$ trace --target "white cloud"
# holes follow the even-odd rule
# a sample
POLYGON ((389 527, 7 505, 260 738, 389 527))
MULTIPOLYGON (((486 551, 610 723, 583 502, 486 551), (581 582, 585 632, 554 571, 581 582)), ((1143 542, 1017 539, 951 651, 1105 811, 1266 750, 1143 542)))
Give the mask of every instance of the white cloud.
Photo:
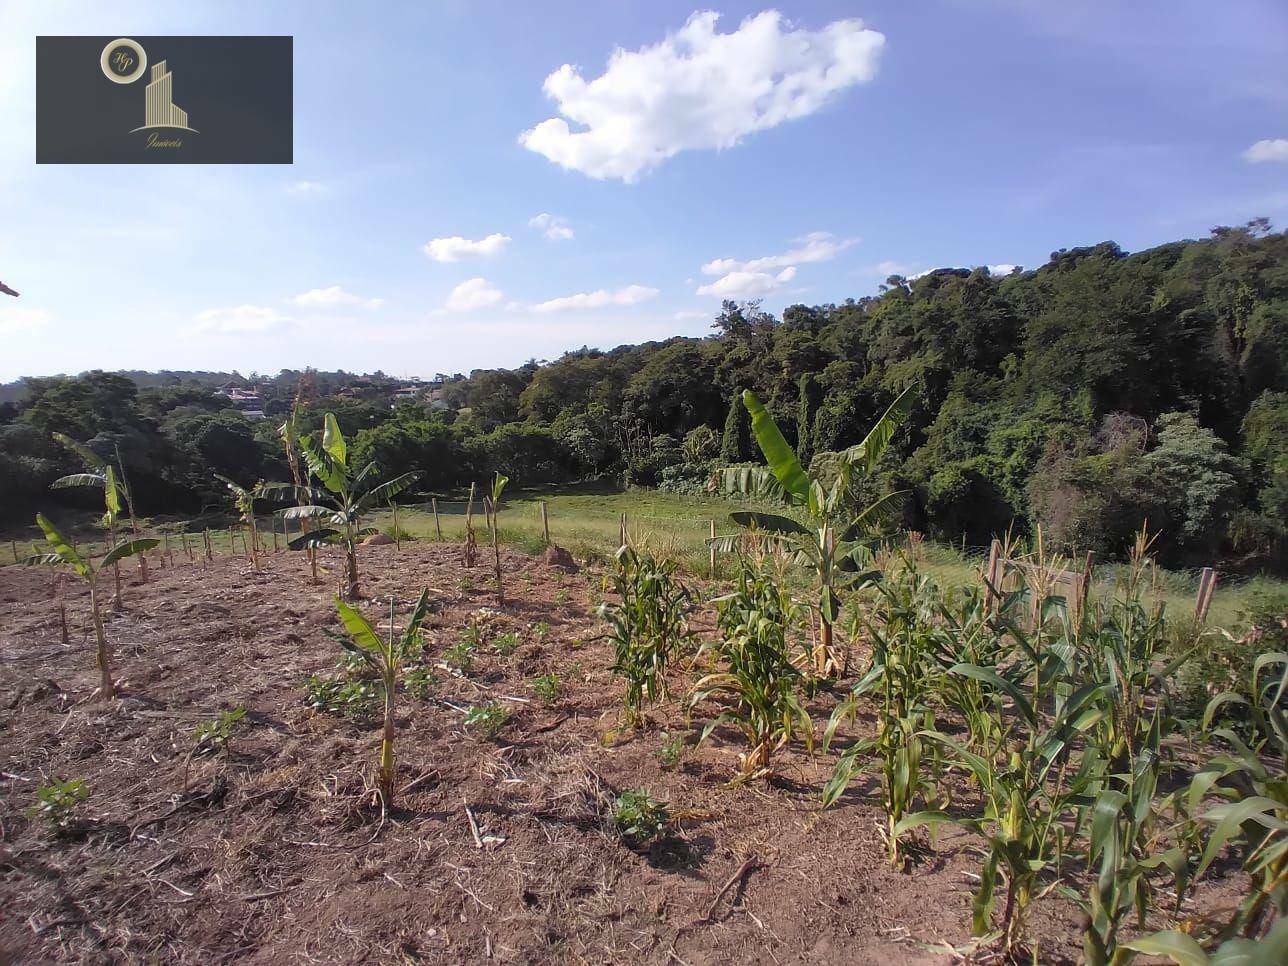
POLYGON ((289 300, 294 304, 305 307, 331 307, 343 305, 361 305, 372 309, 377 308, 383 303, 383 299, 377 298, 366 299, 346 291, 338 285, 310 290, 295 296, 289 300))
POLYGON ((571 240, 574 236, 574 232, 564 218, 543 212, 529 219, 528 226, 542 231, 546 238, 553 240, 571 240))
POLYGON ((509 236, 499 233, 494 233, 478 240, 471 240, 458 236, 434 238, 421 249, 432 260, 440 262, 457 262, 464 256, 493 256, 499 254, 511 240, 509 236))
POLYGON ((320 182, 308 180, 297 180, 286 185, 286 191, 291 194, 300 195, 317 195, 326 193, 327 189, 326 185, 320 182))
POLYGON ((857 239, 835 239, 829 232, 813 232, 793 240, 798 246, 780 254, 743 261, 727 258, 715 259, 700 266, 702 273, 708 275, 722 275, 735 271, 759 272, 807 263, 812 263, 830 260, 845 249, 856 243, 857 239))
POLYGON ((739 270, 729 272, 714 282, 699 287, 696 293, 704 295, 715 295, 724 298, 740 299, 751 298, 765 294, 792 280, 795 276, 797 269, 793 266, 788 266, 776 274, 739 270))
POLYGON ((1278 138, 1274 139, 1265 139, 1258 141, 1245 150, 1242 156, 1249 163, 1288 162, 1288 138, 1278 138))
POLYGON ((704 318, 709 318, 711 315, 710 311, 694 310, 678 310, 673 316, 676 321, 685 321, 704 318))
POLYGON ((721 276, 715 281, 697 288, 699 294, 716 295, 726 298, 748 298, 765 294, 794 278, 798 265, 830 260, 842 251, 856 243, 857 239, 838 239, 826 232, 813 232, 793 240, 795 246, 782 253, 743 261, 727 257, 711 260, 701 266, 701 273, 710 276, 721 276))
POLYGON ((239 306, 226 308, 215 308, 202 311, 195 316, 195 323, 189 330, 194 333, 258 333, 268 331, 290 321, 290 317, 281 314, 275 308, 247 304, 239 306))
POLYGON ((557 105, 560 116, 548 118, 520 135, 520 144, 563 167, 597 179, 616 178, 632 183, 642 173, 684 150, 733 148, 747 135, 816 112, 846 88, 873 79, 886 38, 857 19, 837 20, 816 31, 797 29, 776 10, 768 10, 744 20, 733 33, 716 33, 717 13, 695 12, 681 29, 656 44, 633 51, 614 49, 604 73, 587 82, 578 67, 566 63, 546 78, 542 89, 557 105))
POLYGON ((461 283, 454 288, 447 300, 445 308, 452 311, 469 311, 494 305, 503 298, 503 293, 484 278, 476 277, 461 283))
POLYGON ((1009 275, 1017 269, 1022 267, 1014 264, 1003 263, 986 266, 991 276, 1003 277, 1009 275))
POLYGON ((658 289, 636 284, 612 291, 602 289, 587 293, 581 293, 549 300, 532 306, 532 311, 540 313, 548 313, 571 309, 592 309, 613 306, 629 306, 655 298, 660 294, 658 289))
POLYGON ((49 324, 53 317, 48 311, 20 305, 0 305, 0 335, 22 334, 38 328, 42 328, 49 324))

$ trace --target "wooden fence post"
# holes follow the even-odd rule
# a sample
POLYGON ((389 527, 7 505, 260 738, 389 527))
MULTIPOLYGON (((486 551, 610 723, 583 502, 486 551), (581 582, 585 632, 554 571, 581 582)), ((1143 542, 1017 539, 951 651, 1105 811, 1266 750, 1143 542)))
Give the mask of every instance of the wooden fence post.
POLYGON ((1200 575, 1195 614, 1197 620, 1206 621, 1217 583, 1217 575, 1214 569, 1210 567, 1204 567, 1200 575))
POLYGON ((986 611, 991 612, 996 598, 995 589, 998 589, 998 573, 1001 550, 1000 540, 993 539, 990 545, 989 555, 985 572, 985 595, 986 611))
POLYGON ((443 536, 439 514, 438 506, 436 498, 431 498, 431 504, 433 513, 435 528, 437 536, 437 540, 441 542, 443 540, 443 536))
POLYGON ((628 533, 627 514, 623 511, 620 516, 620 520, 619 535, 620 539, 619 548, 628 546, 628 533))
POLYGON ((710 522, 709 563, 710 576, 714 577, 716 573, 716 568, 717 554, 715 541, 717 536, 716 529, 716 522, 713 518, 710 522))
POLYGON ((11 540, 11 549, 13 556, 15 564, 19 562, 19 557, 17 548, 16 544, 16 540, 11 540))
POLYGON ((213 552, 209 528, 207 527, 203 529, 203 541, 207 563, 213 561, 213 552))
POLYGON ((540 516, 544 541, 547 546, 551 541, 550 535, 547 504, 543 499, 539 504, 540 516))

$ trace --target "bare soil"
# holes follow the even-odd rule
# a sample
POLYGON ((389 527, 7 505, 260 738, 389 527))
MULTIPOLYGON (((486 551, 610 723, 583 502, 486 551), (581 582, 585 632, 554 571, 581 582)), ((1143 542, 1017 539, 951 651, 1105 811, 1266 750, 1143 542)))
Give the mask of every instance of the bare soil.
MULTIPOLYGON (((310 709, 304 702, 306 676, 333 671, 341 650, 323 631, 337 626, 333 597, 341 560, 327 556, 321 584, 312 584, 302 554, 267 554, 259 574, 241 557, 191 563, 181 556, 141 586, 131 565, 123 610, 108 621, 122 692, 116 702, 98 701, 86 591, 63 583, 72 639, 63 647, 49 571, 0 569, 0 962, 361 962, 936 963, 957 961, 949 947, 967 942, 971 891, 979 864, 970 835, 946 831, 907 871, 890 868, 880 831, 883 813, 861 778, 837 807, 821 812, 817 801, 834 759, 794 744, 776 759, 778 778, 748 787, 728 787, 744 745, 734 730, 720 730, 696 749, 679 703, 693 677, 682 669, 672 675, 673 700, 657 708, 648 727, 624 732, 619 719, 621 684, 610 675, 611 651, 590 614, 601 584, 595 572, 571 573, 504 551, 508 604, 497 611, 485 554, 467 571, 455 546, 418 543, 362 548, 364 610, 375 621, 396 597, 401 617, 424 585, 433 601, 428 650, 434 661, 473 623, 484 641, 468 677, 441 666, 429 700, 399 694, 400 797, 383 819, 370 794, 379 724, 310 709), (674 833, 643 851, 632 850, 613 831, 609 812, 616 793, 641 787, 669 804, 674 833), (53 833, 22 814, 48 777, 84 778, 92 794, 68 829, 53 833), (248 710, 226 753, 192 758, 186 798, 181 796, 194 727, 237 705, 248 710), (494 699, 512 710, 508 724, 491 739, 464 725, 464 710, 494 699), (659 758, 663 730, 691 736, 680 763, 665 769, 659 758), (560 696, 547 706, 533 693, 532 678, 552 672, 563 682, 560 696), (509 655, 494 654, 488 644, 511 630, 521 641, 509 655)), ((1080 943, 1077 908, 1053 895, 1036 904, 1030 925, 1044 963, 1075 960, 1080 943)), ((822 721, 837 699, 823 693, 813 703, 822 721)), ((711 633, 710 617, 698 616, 698 632, 711 633)))

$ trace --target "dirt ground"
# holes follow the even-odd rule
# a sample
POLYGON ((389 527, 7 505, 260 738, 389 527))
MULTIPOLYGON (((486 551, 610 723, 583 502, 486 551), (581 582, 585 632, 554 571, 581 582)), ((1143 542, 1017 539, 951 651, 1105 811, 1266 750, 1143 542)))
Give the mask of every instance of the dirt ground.
MULTIPOLYGON (((659 758, 662 731, 691 734, 679 705, 692 676, 679 669, 651 727, 622 734, 618 714, 622 688, 590 611, 601 587, 596 573, 567 574, 516 553, 503 552, 510 601, 498 613, 484 554, 475 570, 463 570, 457 546, 418 543, 362 549, 364 610, 387 618, 390 594, 404 612, 424 585, 433 604, 427 652, 435 663, 472 622, 484 641, 468 677, 440 665, 429 699, 400 695, 398 751, 402 794, 385 821, 368 802, 379 724, 315 710, 304 704, 306 676, 333 671, 341 650, 323 631, 337 625, 332 597, 340 559, 326 557, 322 583, 313 585, 301 554, 267 555, 260 574, 236 556, 157 569, 144 587, 130 565, 123 610, 108 622, 123 696, 112 704, 90 699, 95 683, 87 593, 64 583, 72 640, 62 647, 50 572, 13 567, 0 569, 0 823, 0 961, 361 962, 935 963, 956 961, 949 947, 967 942, 971 892, 978 863, 969 835, 949 831, 906 873, 887 865, 880 808, 863 779, 830 811, 817 806, 834 758, 795 745, 778 760, 779 778, 750 787, 727 787, 743 745, 736 731, 720 731, 666 769, 659 758), (632 851, 613 833, 608 811, 617 792, 641 787, 670 804, 675 833, 645 852, 632 851), (55 835, 22 815, 48 776, 84 779, 92 794, 67 832, 55 835), (180 798, 194 727, 237 705, 248 710, 226 753, 192 758, 188 797, 180 798), (512 716, 493 739, 463 725, 469 706, 501 700, 512 716), (563 691, 551 704, 538 700, 530 681, 554 671, 563 691), (521 639, 511 654, 494 654, 488 643, 509 630, 521 639)), ((1074 961, 1080 944, 1078 909, 1053 895, 1038 904, 1029 924, 1043 962, 1074 961)), ((820 734, 835 697, 816 698, 820 734)))

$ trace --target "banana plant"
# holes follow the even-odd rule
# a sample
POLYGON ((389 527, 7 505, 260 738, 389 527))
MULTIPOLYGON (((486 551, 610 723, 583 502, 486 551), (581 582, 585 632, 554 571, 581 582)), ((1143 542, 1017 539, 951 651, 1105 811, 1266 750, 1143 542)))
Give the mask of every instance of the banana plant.
MULTIPOLYGON (((116 545, 118 523, 126 507, 126 491, 116 468, 85 446, 65 434, 55 433, 52 438, 77 454, 86 468, 84 472, 66 475, 55 480, 51 485, 51 489, 61 489, 87 486, 103 488, 105 512, 100 522, 109 532, 109 548, 116 545)), ((119 608, 122 599, 119 563, 113 565, 114 583, 114 605, 119 608)))
POLYGON ((264 483, 259 487, 260 495, 266 498, 297 499, 309 501, 281 512, 284 519, 319 521, 327 525, 306 532, 290 541, 287 545, 296 550, 317 546, 326 542, 341 542, 345 551, 344 596, 353 601, 360 595, 356 549, 359 539, 368 532, 363 530, 361 522, 363 516, 413 485, 423 474, 419 471, 409 472, 382 484, 372 485, 372 479, 379 470, 374 460, 355 471, 350 464, 350 452, 334 415, 327 412, 320 441, 311 436, 299 437, 298 444, 309 474, 321 484, 321 488, 284 483, 264 483))
POLYGON ((159 541, 152 537, 114 544, 97 564, 90 556, 79 553, 42 514, 37 514, 36 522, 42 531, 49 549, 46 553, 30 556, 23 562, 30 566, 50 566, 66 568, 87 583, 90 595, 92 619, 96 637, 96 658, 100 676, 99 695, 109 700, 115 697, 116 690, 112 672, 111 655, 102 620, 98 594, 98 579, 103 569, 131 556, 143 553, 157 546, 159 541))
POLYGON ((219 474, 215 474, 216 478, 225 484, 230 492, 241 519, 248 526, 251 536, 250 546, 253 566, 256 571, 261 570, 258 555, 258 535, 255 511, 255 501, 263 496, 261 482, 248 489, 241 486, 232 480, 219 474))
POLYGON ((499 521, 498 517, 501 497, 510 479, 497 471, 492 482, 490 497, 491 503, 491 536, 494 555, 494 560, 498 607, 504 607, 505 601, 502 580, 501 562, 499 550, 499 521))
POLYGON ((381 637, 357 609, 336 598, 337 610, 349 636, 334 635, 343 648, 360 659, 378 676, 383 692, 384 717, 377 775, 377 785, 383 810, 393 808, 397 774, 395 750, 396 729, 395 712, 395 696, 403 662, 407 656, 420 650, 421 644, 421 627, 428 613, 428 588, 424 588, 399 637, 395 635, 395 599, 390 601, 389 631, 387 639, 381 637))
MULTIPOLYGON (((841 605, 841 595, 864 579, 871 560, 870 539, 877 533, 882 514, 899 494, 891 493, 860 510, 855 503, 854 483, 871 475, 898 427, 907 419, 915 397, 910 387, 898 396, 860 444, 838 453, 836 478, 828 482, 805 469, 766 408, 751 389, 743 392, 743 402, 751 416, 752 430, 768 466, 727 468, 721 474, 724 490, 738 495, 775 501, 791 509, 793 516, 755 511, 736 511, 729 518, 743 529, 758 531, 785 548, 794 562, 812 569, 818 597, 814 606, 820 631, 811 657, 815 673, 823 677, 841 671, 833 650, 833 630, 841 605)), ((715 545, 724 552, 733 552, 737 536, 715 539, 715 545)))

